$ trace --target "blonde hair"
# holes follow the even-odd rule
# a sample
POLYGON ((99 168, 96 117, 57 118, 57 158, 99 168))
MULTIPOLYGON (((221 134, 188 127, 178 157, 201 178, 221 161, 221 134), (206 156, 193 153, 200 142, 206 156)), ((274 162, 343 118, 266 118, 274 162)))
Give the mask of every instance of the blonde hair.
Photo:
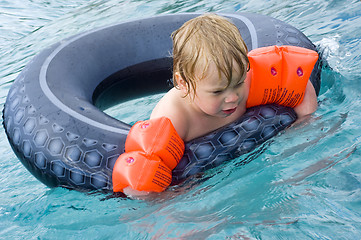
POLYGON ((242 38, 238 29, 235 25, 225 18, 215 14, 208 13, 190 20, 185 23, 177 30, 172 33, 173 45, 173 82, 175 87, 178 87, 174 74, 178 72, 185 82, 188 89, 187 96, 192 88, 195 94, 196 82, 204 77, 209 65, 210 61, 214 62, 218 71, 220 77, 222 73, 226 76, 229 85, 232 79, 233 61, 239 66, 241 75, 249 70, 249 63, 247 55, 248 50, 242 38), (194 71, 203 67, 202 77, 197 80, 194 71))

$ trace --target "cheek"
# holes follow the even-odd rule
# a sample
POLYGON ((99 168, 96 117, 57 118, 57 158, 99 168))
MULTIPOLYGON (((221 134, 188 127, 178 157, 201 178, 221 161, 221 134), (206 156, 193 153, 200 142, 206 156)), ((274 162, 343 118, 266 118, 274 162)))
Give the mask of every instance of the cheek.
POLYGON ((242 96, 241 94, 242 98, 242 102, 243 102, 247 101, 249 93, 249 86, 247 85, 243 88, 242 92, 242 96))
POLYGON ((196 98, 197 105, 201 107, 204 110, 208 112, 215 112, 219 110, 220 107, 221 109, 222 103, 221 98, 212 96, 201 96, 196 98))
POLYGON ((222 108, 223 102, 221 97, 212 97, 207 101, 207 105, 206 107, 211 111, 216 112, 220 110, 222 108))

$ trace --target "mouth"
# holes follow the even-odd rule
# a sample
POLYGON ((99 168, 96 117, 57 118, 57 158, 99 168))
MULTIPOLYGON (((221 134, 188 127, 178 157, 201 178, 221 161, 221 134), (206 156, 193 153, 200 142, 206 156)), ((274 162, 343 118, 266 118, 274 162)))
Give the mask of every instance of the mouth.
POLYGON ((235 108, 224 110, 222 111, 226 114, 229 115, 235 112, 237 108, 236 106, 235 108))

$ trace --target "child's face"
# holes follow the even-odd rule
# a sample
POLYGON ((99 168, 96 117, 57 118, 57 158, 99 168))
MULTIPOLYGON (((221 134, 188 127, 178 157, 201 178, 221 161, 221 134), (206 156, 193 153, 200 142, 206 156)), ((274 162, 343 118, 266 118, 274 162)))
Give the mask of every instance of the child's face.
POLYGON ((233 66, 237 66, 233 70, 231 84, 227 87, 228 82, 223 73, 220 78, 215 63, 210 63, 205 79, 197 80, 195 96, 191 96, 194 100, 194 106, 207 115, 217 117, 227 117, 236 112, 237 111, 244 111, 238 106, 245 106, 248 95, 248 88, 245 82, 247 74, 246 72, 241 76, 238 65, 234 62, 233 66))

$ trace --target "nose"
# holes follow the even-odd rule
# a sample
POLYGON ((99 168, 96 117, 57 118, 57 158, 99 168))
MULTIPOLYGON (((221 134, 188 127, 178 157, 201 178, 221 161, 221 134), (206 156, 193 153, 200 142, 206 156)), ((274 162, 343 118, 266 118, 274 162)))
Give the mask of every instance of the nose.
POLYGON ((239 97, 237 92, 233 91, 231 92, 226 96, 225 101, 227 103, 232 103, 238 101, 239 97))

